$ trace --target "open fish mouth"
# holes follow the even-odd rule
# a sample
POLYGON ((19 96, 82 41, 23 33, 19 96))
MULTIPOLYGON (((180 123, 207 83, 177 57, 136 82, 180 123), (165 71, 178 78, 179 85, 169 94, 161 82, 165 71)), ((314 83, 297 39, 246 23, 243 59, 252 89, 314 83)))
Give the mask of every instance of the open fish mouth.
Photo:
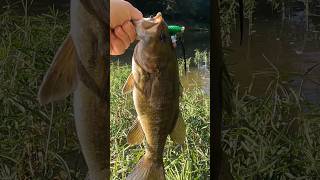
POLYGON ((152 33, 152 29, 154 29, 154 27, 162 23, 164 20, 162 16, 161 12, 159 12, 155 15, 157 16, 145 18, 139 20, 133 21, 134 27, 135 25, 137 35, 137 39, 140 40, 148 34, 152 33))
POLYGON ((162 21, 163 20, 162 15, 161 11, 160 13, 159 11, 156 16, 152 17, 142 18, 143 19, 133 21, 134 26, 135 25, 138 25, 143 22, 154 24, 156 24, 162 21))

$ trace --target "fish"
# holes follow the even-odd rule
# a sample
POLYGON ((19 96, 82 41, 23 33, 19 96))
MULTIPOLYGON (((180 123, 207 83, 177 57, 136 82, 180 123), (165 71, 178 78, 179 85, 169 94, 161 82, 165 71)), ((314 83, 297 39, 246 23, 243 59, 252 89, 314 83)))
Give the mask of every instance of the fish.
POLYGON ((109 49, 109 39, 108 35, 109 31, 109 1, 105 0, 96 1, 94 0, 71 0, 70 7, 70 30, 64 41, 56 53, 51 64, 44 77, 38 93, 38 101, 43 105, 63 99, 73 93, 73 109, 77 134, 80 144, 81 150, 88 168, 86 179, 95 180, 105 180, 110 178, 110 171, 109 158, 110 150, 108 141, 109 137, 109 93, 108 89, 109 75, 109 67, 107 61, 107 53, 109 49))
POLYGON ((179 69, 176 54, 169 34, 167 25, 162 16, 160 11, 155 17, 145 18, 133 22, 136 28, 138 43, 136 44, 132 58, 132 70, 125 83, 122 89, 123 94, 132 93, 135 109, 137 113, 137 117, 129 131, 127 137, 128 144, 132 145, 141 144, 145 138, 146 142, 145 153, 133 170, 126 178, 128 180, 165 180, 165 175, 163 159, 164 148, 168 136, 178 144, 184 144, 186 133, 186 126, 182 117, 179 106, 180 98, 182 95, 182 87, 179 77, 179 69))

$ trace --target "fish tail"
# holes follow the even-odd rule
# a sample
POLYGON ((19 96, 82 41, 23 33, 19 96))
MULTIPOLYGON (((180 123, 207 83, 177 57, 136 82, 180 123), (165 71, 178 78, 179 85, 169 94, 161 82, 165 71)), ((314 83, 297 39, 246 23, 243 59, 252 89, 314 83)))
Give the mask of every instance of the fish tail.
POLYGON ((126 180, 165 180, 165 173, 163 163, 161 159, 161 161, 149 158, 147 155, 144 155, 134 169, 132 173, 130 173, 126 180))

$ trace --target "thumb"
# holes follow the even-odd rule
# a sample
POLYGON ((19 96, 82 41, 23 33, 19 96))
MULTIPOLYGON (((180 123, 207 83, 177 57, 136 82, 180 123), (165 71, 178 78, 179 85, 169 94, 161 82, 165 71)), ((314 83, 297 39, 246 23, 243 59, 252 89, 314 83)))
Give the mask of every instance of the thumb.
POLYGON ((132 8, 130 8, 130 10, 131 20, 139 20, 143 18, 143 14, 136 8, 132 6, 132 8))

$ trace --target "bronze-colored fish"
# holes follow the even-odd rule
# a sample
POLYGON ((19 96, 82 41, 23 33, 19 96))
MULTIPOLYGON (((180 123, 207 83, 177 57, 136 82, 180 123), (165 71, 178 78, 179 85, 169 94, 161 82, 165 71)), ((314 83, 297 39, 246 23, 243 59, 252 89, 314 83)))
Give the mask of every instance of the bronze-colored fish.
POLYGON ((41 104, 46 104, 56 100, 63 99, 73 92, 73 103, 77 134, 80 142, 82 152, 88 167, 89 172, 88 175, 91 180, 104 180, 109 179, 109 147, 108 140, 109 136, 108 125, 109 120, 108 91, 108 68, 106 60, 109 43, 106 37, 107 33, 110 33, 106 29, 108 25, 108 0, 71 0, 71 8, 70 12, 71 26, 70 32, 56 54, 50 67, 41 85, 38 95, 39 100, 41 104))
POLYGON ((133 92, 133 98, 135 107, 137 114, 137 119, 128 134, 127 140, 129 144, 140 144, 146 137, 146 152, 133 171, 127 178, 129 180, 165 180, 165 175, 163 161, 163 154, 166 141, 168 134, 176 143, 183 144, 185 137, 185 125, 181 116, 179 108, 179 100, 182 90, 179 79, 179 74, 178 63, 174 49, 169 35, 167 26, 160 12, 154 18, 145 18, 135 22, 136 29, 139 41, 135 48, 132 63, 132 72, 129 76, 126 83, 123 88, 123 93, 133 92))

